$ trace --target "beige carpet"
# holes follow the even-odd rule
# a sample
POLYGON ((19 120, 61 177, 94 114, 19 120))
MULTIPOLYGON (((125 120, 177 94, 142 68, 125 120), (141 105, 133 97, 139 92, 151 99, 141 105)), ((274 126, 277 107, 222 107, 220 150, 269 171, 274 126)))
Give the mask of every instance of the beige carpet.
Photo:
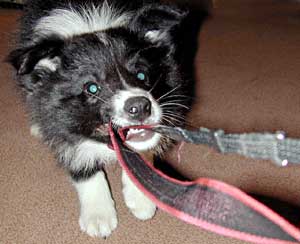
MULTIPOLYGON (((200 39, 201 47, 197 58, 198 94, 195 108, 190 118, 191 123, 196 126, 203 126, 211 128, 224 128, 229 132, 285 130, 292 137, 300 137, 300 4, 295 2, 264 0, 224 0, 216 2, 215 15, 205 26, 200 39)), ((10 67, 6 64, 1 64, 0 79, 0 244, 93 244, 97 243, 116 244, 165 244, 193 244, 197 243, 208 244, 235 244, 244 242, 218 236, 188 225, 160 211, 156 215, 151 221, 143 222, 136 220, 125 207, 121 195, 120 168, 116 164, 107 170, 118 209, 119 227, 106 241, 91 238, 80 232, 78 224, 78 204, 76 195, 68 179, 57 166, 53 157, 47 148, 29 134, 28 124, 24 107, 14 85, 10 67)), ((278 168, 268 161, 257 161, 234 155, 221 155, 204 146, 186 145, 183 150, 183 163, 177 164, 173 152, 169 153, 174 167, 191 178, 202 177, 209 177, 224 181, 248 191, 276 197, 294 203, 300 204, 300 167, 291 166, 286 168, 278 168)), ((12 45, 12 34, 16 29, 16 19, 19 13, 12 10, 0 10, 0 59, 2 60, 12 45)))

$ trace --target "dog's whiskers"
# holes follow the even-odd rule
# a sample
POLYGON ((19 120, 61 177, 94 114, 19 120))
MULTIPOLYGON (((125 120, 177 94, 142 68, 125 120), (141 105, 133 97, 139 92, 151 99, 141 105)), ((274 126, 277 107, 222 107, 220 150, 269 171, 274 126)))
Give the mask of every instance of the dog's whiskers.
POLYGON ((88 93, 86 92, 88 95, 99 100, 100 101, 101 101, 106 104, 108 104, 108 101, 105 100, 93 94, 88 93))
MULTIPOLYGON (((167 118, 175 123, 181 123, 184 122, 180 120, 171 116, 169 116, 165 114, 164 113, 164 118, 167 118)), ((175 124, 174 125, 175 127, 175 124)))
POLYGON ((107 89, 111 94, 115 94, 114 93, 110 87, 108 86, 107 85, 107 89))
POLYGON ((178 106, 184 108, 188 110, 189 110, 191 109, 187 106, 179 103, 172 102, 169 102, 165 103, 159 106, 162 107, 167 107, 178 106))
POLYGON ((185 118, 174 113, 166 111, 163 111, 162 114, 165 115, 166 115, 177 118, 178 120, 185 121, 185 118))
POLYGON ((164 117, 163 115, 162 120, 163 121, 168 122, 166 123, 175 127, 175 125, 168 117, 167 119, 165 115, 164 117))
POLYGON ((175 95, 170 95, 163 98, 163 99, 167 99, 171 98, 178 97, 186 98, 186 100, 192 99, 190 100, 196 100, 197 98, 185 95, 173 94, 175 95))
POLYGON ((160 104, 163 105, 167 103, 174 102, 186 102, 186 100, 184 99, 175 99, 173 100, 169 100, 162 103, 160 104))
POLYGON ((175 91, 182 86, 181 85, 180 83, 179 85, 174 88, 160 97, 157 99, 157 103, 158 102, 163 98, 167 96, 175 91))
POLYGON ((151 93, 154 89, 160 80, 162 76, 162 74, 161 74, 150 90, 149 89, 148 93, 151 93))

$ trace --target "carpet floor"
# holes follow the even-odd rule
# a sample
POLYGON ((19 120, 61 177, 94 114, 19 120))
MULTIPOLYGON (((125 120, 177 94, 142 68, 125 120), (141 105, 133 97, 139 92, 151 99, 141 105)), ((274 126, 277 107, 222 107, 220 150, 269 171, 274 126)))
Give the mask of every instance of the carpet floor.
MULTIPOLYGON (((196 103, 188 121, 194 126, 202 126, 210 128, 223 128, 228 132, 270 131, 283 130, 291 137, 300 137, 300 4, 292 1, 260 0, 221 0, 216 2, 213 16, 205 25, 199 39, 200 47, 196 57, 197 92, 196 103)), ((38 139, 31 137, 29 132, 28 115, 14 84, 12 70, 7 64, 1 63, 0 69, 0 244, 97 244, 101 243, 112 244, 165 244, 169 243, 176 244, 236 244, 244 242, 216 235, 186 224, 159 210, 152 220, 144 222, 139 221, 130 214, 122 199, 120 175, 121 171, 119 165, 112 165, 106 169, 118 210, 119 225, 116 231, 106 240, 92 238, 81 232, 78 223, 78 203, 76 194, 69 180, 57 165, 53 156, 47 147, 41 144, 38 139)), ((171 151, 168 157, 174 168, 190 178, 207 177, 221 180, 249 192, 273 197, 300 205, 300 167, 294 166, 279 168, 269 161, 254 160, 235 155, 221 155, 205 146, 185 145, 182 154, 182 163, 177 163, 175 150, 171 151)), ((20 14, 19 10, 0 9, 0 60, 3 60, 13 45, 14 34, 17 30, 17 19, 20 14)))

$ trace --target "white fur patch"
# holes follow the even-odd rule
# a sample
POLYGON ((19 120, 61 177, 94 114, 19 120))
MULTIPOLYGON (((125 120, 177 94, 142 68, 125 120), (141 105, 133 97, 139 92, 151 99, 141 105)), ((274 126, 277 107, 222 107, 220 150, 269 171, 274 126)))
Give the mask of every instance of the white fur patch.
POLYGON ((81 141, 78 145, 74 147, 70 147, 62 148, 62 150, 59 154, 61 158, 61 161, 70 162, 70 166, 72 170, 77 171, 75 170, 80 170, 83 168, 93 168, 98 160, 101 163, 108 163, 117 161, 115 152, 109 148, 108 148, 107 144, 101 143, 92 140, 88 140, 81 141))
POLYGON ((76 10, 70 6, 69 8, 61 9, 56 9, 50 12, 50 15, 42 18, 40 20, 35 27, 35 31, 38 36, 48 36, 53 34, 57 34, 65 38, 69 38, 75 35, 80 35, 82 34, 95 32, 126 25, 129 21, 130 15, 129 13, 120 12, 117 11, 105 1, 102 5, 98 6, 93 5, 91 6, 83 6, 80 10, 76 10))
POLYGON ((39 126, 40 125, 34 124, 30 127, 30 134, 35 137, 40 139, 42 138, 42 134, 39 126))
POLYGON ((46 58, 41 60, 36 64, 35 69, 41 68, 43 69, 45 68, 53 72, 55 72, 56 71, 59 64, 58 62, 60 61, 53 59, 46 58))
POLYGON ((123 194, 125 201, 125 202, 127 206, 136 217, 141 220, 146 220, 151 219, 154 215, 156 211, 156 207, 154 203, 141 192, 132 182, 125 172, 126 171, 122 171, 123 194))
POLYGON ((101 159, 101 163, 107 163, 111 161, 116 161, 116 155, 114 151, 110 149, 109 149, 107 145, 103 143, 99 143, 91 140, 87 140, 78 145, 76 152, 75 162, 85 162, 88 168, 88 166, 93 166, 90 164, 94 164, 95 160, 97 159, 101 159))
POLYGON ((153 31, 148 31, 145 35, 145 37, 149 40, 154 43, 155 42, 162 40, 165 40, 167 38, 167 34, 168 33, 157 30, 151 30, 153 31))
POLYGON ((79 221, 80 226, 81 230, 85 232, 91 236, 101 237, 105 237, 109 236, 116 227, 118 222, 115 208, 113 199, 112 199, 109 187, 104 174, 102 171, 85 181, 78 182, 74 182, 74 185, 78 193, 80 204, 81 209, 79 221))

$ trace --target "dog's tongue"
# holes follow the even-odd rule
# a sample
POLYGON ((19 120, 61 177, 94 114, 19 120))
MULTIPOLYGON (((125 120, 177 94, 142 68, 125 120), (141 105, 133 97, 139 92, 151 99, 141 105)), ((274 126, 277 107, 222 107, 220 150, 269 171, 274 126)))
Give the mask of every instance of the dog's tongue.
POLYGON ((154 134, 155 133, 149 130, 141 129, 129 129, 126 136, 126 141, 133 142, 140 142, 148 140, 152 138, 154 134))

